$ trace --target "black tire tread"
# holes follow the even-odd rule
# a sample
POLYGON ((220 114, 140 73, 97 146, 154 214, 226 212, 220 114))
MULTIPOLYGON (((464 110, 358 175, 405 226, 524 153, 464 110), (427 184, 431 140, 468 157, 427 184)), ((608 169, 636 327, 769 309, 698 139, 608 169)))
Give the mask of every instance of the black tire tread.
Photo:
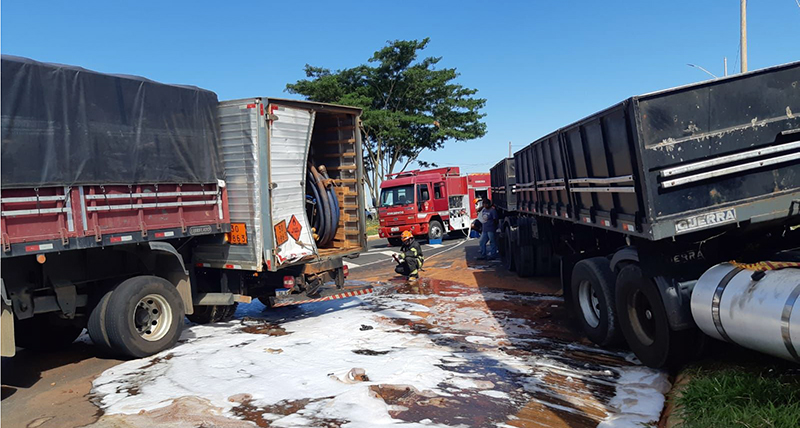
POLYGON ((514 264, 516 268, 517 275, 522 278, 532 277, 536 275, 536 266, 535 247, 530 244, 522 245, 524 244, 518 244, 514 253, 514 264))
POLYGON ((106 311, 106 328, 113 352, 136 358, 142 358, 160 352, 173 346, 177 343, 183 325, 184 311, 181 297, 176 288, 169 282, 162 278, 154 276, 137 276, 122 282, 114 290, 110 297, 106 311), (130 305, 138 303, 140 296, 152 293, 158 293, 165 297, 172 308, 174 314, 173 325, 167 335, 159 341, 149 342, 140 338, 131 324, 130 305))
POLYGON ((438 220, 431 220, 429 224, 429 228, 428 239, 442 239, 444 235, 444 227, 442 223, 438 220), (433 236, 432 231, 433 233, 434 225, 438 225, 440 231, 441 230, 442 231, 442 235, 437 238, 433 236))
POLYGON ((628 345, 642 363, 652 368, 673 367, 684 363, 690 359, 697 344, 697 329, 674 331, 670 327, 660 294, 656 286, 651 279, 644 277, 638 264, 633 263, 624 267, 618 274, 616 304, 621 329, 628 345), (636 291, 638 289, 650 300, 653 316, 660 320, 654 343, 650 345, 645 345, 639 341, 629 320, 627 309, 628 295, 636 291))
POLYGON ((95 346, 97 346, 102 352, 111 352, 112 348, 106 329, 105 321, 107 307, 112 291, 107 291, 102 297, 90 314, 87 326, 87 331, 95 346))
POLYGON ((611 270, 609 260, 604 257, 594 257, 592 258, 584 259, 575 264, 571 277, 571 290, 574 313, 587 336, 593 342, 601 346, 608 346, 620 343, 624 340, 619 324, 616 308, 616 300, 615 296, 616 280, 615 273, 611 270), (582 280, 589 280, 598 290, 602 295, 601 305, 604 306, 605 311, 601 310, 601 321, 597 328, 593 328, 586 322, 581 309, 579 295, 580 289, 579 285, 582 280))

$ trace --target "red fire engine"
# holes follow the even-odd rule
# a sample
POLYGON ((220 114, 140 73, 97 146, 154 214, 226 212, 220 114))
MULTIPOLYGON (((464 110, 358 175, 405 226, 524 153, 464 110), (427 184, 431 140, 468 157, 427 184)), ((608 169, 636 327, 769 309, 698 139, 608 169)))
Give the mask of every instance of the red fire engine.
POLYGON ((379 237, 388 238, 390 245, 400 245, 400 236, 403 231, 409 230, 416 236, 424 236, 430 239, 441 239, 445 233, 464 232, 469 229, 471 221, 475 219, 477 214, 474 202, 476 198, 482 199, 490 197, 490 179, 487 173, 461 175, 459 167, 448 167, 422 171, 418 170, 408 171, 387 175, 387 180, 382 182, 378 213, 380 221, 379 237))

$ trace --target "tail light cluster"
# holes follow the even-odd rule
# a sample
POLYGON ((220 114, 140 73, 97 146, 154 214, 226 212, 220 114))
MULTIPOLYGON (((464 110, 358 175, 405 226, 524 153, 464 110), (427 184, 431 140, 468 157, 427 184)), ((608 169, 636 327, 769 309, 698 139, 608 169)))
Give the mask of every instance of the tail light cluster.
POLYGON ((347 265, 343 265, 342 270, 344 277, 347 277, 349 274, 349 269, 347 265))
POLYGON ((284 276, 283 281, 284 288, 291 289, 295 286, 295 280, 293 276, 284 276))

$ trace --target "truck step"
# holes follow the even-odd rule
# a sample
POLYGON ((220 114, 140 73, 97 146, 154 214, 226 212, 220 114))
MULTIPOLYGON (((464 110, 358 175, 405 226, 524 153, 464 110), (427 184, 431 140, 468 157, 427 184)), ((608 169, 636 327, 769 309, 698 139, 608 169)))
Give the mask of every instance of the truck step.
POLYGON ((304 294, 288 294, 270 297, 271 307, 278 307, 287 306, 341 299, 372 293, 375 289, 371 286, 360 286, 358 287, 346 287, 339 289, 334 287, 323 289, 316 297, 310 297, 304 294))

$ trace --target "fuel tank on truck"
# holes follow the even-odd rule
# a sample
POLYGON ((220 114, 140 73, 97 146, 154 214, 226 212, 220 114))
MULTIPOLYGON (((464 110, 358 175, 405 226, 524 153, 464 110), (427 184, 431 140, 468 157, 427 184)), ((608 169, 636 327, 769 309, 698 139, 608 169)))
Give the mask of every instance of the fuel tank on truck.
POLYGON ((759 272, 743 269, 728 262, 714 266, 704 273, 694 287, 691 298, 691 311, 696 324, 706 334, 717 339, 735 343, 744 347, 792 361, 800 362, 800 307, 798 296, 800 292, 800 268, 789 268, 759 272))

